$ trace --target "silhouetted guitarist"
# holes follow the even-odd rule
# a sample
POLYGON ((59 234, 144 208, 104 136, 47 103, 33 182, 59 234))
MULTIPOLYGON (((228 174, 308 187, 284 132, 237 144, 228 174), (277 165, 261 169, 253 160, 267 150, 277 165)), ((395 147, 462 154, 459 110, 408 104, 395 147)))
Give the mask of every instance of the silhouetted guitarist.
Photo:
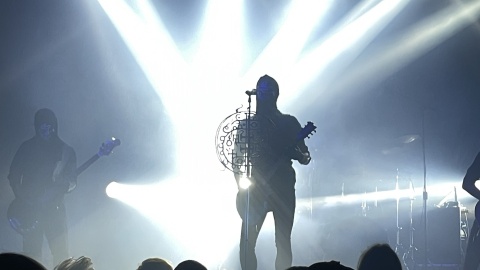
MULTIPOLYGON (((471 228, 466 250, 465 254, 464 267, 465 270, 476 270, 480 264, 480 229, 479 222, 477 214, 479 206, 477 202, 476 213, 476 217, 471 228)), ((480 179, 480 152, 471 165, 468 169, 465 176, 463 180, 462 186, 464 190, 477 199, 480 200, 480 190, 475 186, 475 182, 480 179)))
MULTIPOLYGON (((291 234, 293 225, 296 201, 295 190, 296 177, 292 164, 292 159, 306 166, 310 161, 310 155, 303 139, 297 141, 297 135, 303 129, 297 119, 293 116, 281 113, 277 108, 276 102, 279 95, 279 87, 277 83, 272 77, 265 75, 258 80, 255 92, 256 98, 256 112, 254 118, 256 128, 252 131, 251 154, 250 159, 252 166, 251 176, 253 183, 249 190, 250 212, 255 212, 247 222, 243 217, 240 245, 240 262, 243 270, 256 270, 257 262, 255 251, 256 242, 267 213, 272 211, 275 222, 275 239, 277 250, 275 265, 276 270, 284 270, 291 266, 292 260, 291 234)), ((241 208, 244 204, 245 192, 239 187, 239 192, 237 196, 237 207, 241 208)), ((238 185, 241 175, 235 174, 238 185)), ((239 210, 239 214, 242 215, 243 210, 239 210)))
POLYGON ((64 195, 70 187, 76 184, 76 156, 75 151, 58 137, 58 125, 56 115, 49 109, 41 109, 36 112, 34 120, 35 136, 23 143, 17 151, 11 164, 8 176, 9 181, 16 198, 24 202, 28 203, 29 207, 40 210, 38 215, 39 221, 36 228, 23 235, 23 251, 28 255, 42 262, 42 246, 44 234, 46 236, 53 258, 54 265, 68 258, 67 229, 67 224, 64 201, 64 195))

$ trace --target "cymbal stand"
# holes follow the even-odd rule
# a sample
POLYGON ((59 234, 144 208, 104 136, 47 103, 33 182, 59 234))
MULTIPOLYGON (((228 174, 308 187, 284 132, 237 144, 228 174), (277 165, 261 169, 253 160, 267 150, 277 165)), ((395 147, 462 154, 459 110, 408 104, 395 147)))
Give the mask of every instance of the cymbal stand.
POLYGON ((361 216, 362 216, 366 217, 367 215, 368 210, 367 199, 367 192, 365 191, 363 195, 363 197, 361 205, 361 216))
POLYGON ((399 202, 400 198, 399 189, 399 172, 397 167, 396 180, 395 186, 396 202, 396 226, 397 230, 396 235, 396 240, 395 251, 398 255, 399 257, 403 257, 404 252, 403 247, 400 240, 400 233, 402 229, 400 226, 399 221, 399 202))
POLYGON ((417 249, 414 245, 414 229, 415 231, 413 224, 413 202, 415 198, 415 193, 413 183, 411 179, 409 181, 410 196, 409 197, 410 201, 409 218, 409 244, 408 251, 403 255, 402 259, 405 266, 407 270, 411 269, 413 268, 410 267, 415 265, 414 254, 417 250, 417 249))
POLYGON ((422 195, 423 203, 423 218, 424 224, 423 222, 424 228, 424 260, 423 265, 425 270, 427 269, 428 261, 428 226, 427 203, 428 199, 427 184, 426 176, 427 172, 426 163, 425 138, 425 110, 426 112, 425 108, 423 111, 422 120, 422 142, 423 164, 423 191, 422 195))

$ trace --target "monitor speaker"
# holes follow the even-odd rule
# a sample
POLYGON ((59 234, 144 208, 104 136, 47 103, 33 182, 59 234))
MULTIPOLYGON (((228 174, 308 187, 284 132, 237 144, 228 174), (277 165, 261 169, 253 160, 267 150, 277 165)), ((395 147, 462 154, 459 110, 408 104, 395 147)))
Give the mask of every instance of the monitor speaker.
MULTIPOLYGON (((427 253, 428 263, 435 264, 446 264, 459 265, 461 262, 461 241, 460 234, 461 230, 460 209, 459 207, 450 207, 436 208, 437 207, 427 212, 427 253)), ((415 245, 418 249, 415 261, 418 263, 424 262, 425 238, 424 227, 424 223, 420 224, 417 224, 414 235, 415 245)), ((420 218, 423 222, 423 217, 420 218)))

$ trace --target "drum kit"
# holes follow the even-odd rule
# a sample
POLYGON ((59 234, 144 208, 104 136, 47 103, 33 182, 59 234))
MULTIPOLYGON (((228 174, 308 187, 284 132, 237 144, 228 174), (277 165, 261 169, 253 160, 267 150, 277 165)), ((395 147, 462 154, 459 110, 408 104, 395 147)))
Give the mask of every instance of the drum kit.
MULTIPOLYGON (((364 251, 368 245, 377 243, 384 239, 392 246, 402 262, 405 269, 425 269, 433 265, 461 265, 462 246, 468 237, 468 221, 465 208, 457 200, 456 191, 454 187, 455 196, 452 201, 445 201, 440 205, 435 205, 434 209, 428 209, 429 216, 427 220, 427 201, 426 184, 422 192, 416 192, 412 178, 406 173, 402 176, 402 171, 397 168, 395 173, 391 173, 389 179, 370 182, 369 192, 365 192, 362 200, 357 206, 356 210, 351 217, 344 218, 342 222, 333 224, 338 228, 328 230, 329 239, 322 239, 330 243, 345 240, 342 246, 348 245, 352 248, 352 239, 372 235, 372 230, 377 230, 376 234, 362 243, 364 251), (419 204, 423 205, 424 209, 420 210, 419 204), (422 197, 422 203, 417 199, 422 197), (349 228, 338 229, 342 226, 349 228)), ((419 135, 408 135, 397 138, 394 147, 382 150, 382 154, 398 153, 401 146, 419 140, 419 135)))
POLYGON ((394 180, 394 189, 386 191, 380 191, 377 185, 371 197, 375 200, 370 202, 366 200, 362 201, 361 206, 363 216, 371 219, 383 225, 389 233, 389 243, 403 261, 406 269, 411 269, 410 264, 415 263, 414 255, 417 250, 414 239, 415 235, 414 212, 414 202, 416 198, 413 182, 410 178, 406 179, 401 178, 398 168, 394 180), (404 188, 406 184, 409 188, 404 188))

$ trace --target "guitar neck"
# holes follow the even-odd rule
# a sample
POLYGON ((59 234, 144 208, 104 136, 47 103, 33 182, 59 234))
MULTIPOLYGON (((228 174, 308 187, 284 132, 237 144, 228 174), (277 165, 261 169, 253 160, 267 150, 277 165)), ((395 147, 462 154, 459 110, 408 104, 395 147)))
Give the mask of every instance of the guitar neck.
POLYGON ((96 154, 94 155, 80 166, 80 167, 77 168, 76 173, 78 175, 82 173, 84 171, 91 165, 101 157, 97 154, 96 154))

